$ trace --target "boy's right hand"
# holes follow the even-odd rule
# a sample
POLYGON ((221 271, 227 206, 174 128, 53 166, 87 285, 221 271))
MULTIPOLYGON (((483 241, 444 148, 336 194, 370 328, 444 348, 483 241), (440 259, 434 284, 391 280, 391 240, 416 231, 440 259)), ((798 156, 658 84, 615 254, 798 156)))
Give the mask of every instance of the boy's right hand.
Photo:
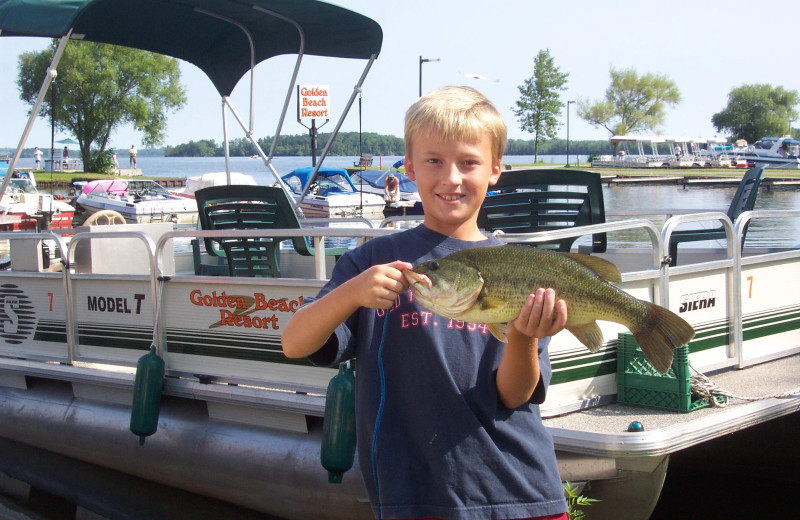
POLYGON ((395 261, 390 263, 375 265, 364 271, 347 282, 347 290, 352 291, 358 302, 359 306, 376 309, 387 309, 391 307, 400 295, 408 290, 409 284, 402 272, 407 269, 412 269, 412 264, 402 261, 395 261))

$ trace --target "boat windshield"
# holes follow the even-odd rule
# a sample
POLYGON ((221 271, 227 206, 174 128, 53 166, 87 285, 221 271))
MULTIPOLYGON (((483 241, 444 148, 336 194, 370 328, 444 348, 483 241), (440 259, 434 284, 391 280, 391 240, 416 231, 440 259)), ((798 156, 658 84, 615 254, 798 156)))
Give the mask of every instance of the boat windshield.
POLYGON ((141 180, 137 181, 128 181, 128 192, 136 198, 151 199, 173 198, 173 195, 165 188, 156 182, 149 180, 141 180))
MULTIPOLYGON (((309 194, 323 196, 334 193, 353 193, 355 192, 345 176, 338 173, 332 173, 330 174, 320 174, 317 176, 309 190, 309 194)), ((294 193, 298 194, 302 193, 303 188, 302 181, 298 175, 286 175, 283 179, 286 184, 294 193)))
POLYGON ((775 145, 776 141, 775 139, 763 139, 759 140, 753 144, 753 147, 758 150, 769 150, 775 145))
MULTIPOLYGON (((38 193, 38 190, 32 184, 28 178, 14 178, 13 176, 9 183, 8 189, 16 192, 29 193, 38 193)), ((4 181, 3 177, 0 177, 0 184, 4 181)))
POLYGON ((331 188, 338 187, 340 191, 347 192, 354 192, 347 178, 343 174, 337 173, 332 174, 322 177, 318 177, 317 181, 323 191, 326 191, 331 188))

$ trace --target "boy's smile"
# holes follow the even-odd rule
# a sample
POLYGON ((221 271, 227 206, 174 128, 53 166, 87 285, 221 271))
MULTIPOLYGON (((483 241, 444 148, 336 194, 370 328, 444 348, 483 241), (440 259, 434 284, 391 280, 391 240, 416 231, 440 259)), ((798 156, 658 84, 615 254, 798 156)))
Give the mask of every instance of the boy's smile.
POLYGON ((405 162, 406 171, 410 179, 416 181, 425 214, 425 226, 440 233, 464 240, 481 240, 485 238, 477 229, 477 216, 489 186, 495 184, 501 172, 500 159, 493 160, 491 143, 488 136, 480 135, 474 140, 456 140, 445 142, 427 132, 422 132, 415 136, 413 150, 405 162))

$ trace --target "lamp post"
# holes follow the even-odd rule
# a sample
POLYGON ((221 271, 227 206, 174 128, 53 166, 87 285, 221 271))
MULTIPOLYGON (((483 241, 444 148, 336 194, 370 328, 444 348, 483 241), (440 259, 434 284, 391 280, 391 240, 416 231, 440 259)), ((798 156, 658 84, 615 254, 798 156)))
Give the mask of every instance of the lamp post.
POLYGON ((569 160, 570 155, 569 150, 570 137, 569 136, 569 123, 570 105, 576 101, 571 100, 567 102, 567 143, 566 152, 567 158, 566 163, 566 167, 570 167, 569 160))
POLYGON ((439 58, 429 59, 425 59, 420 56, 419 59, 419 97, 423 96, 422 95, 422 67, 423 63, 432 62, 437 62, 441 60, 439 58))

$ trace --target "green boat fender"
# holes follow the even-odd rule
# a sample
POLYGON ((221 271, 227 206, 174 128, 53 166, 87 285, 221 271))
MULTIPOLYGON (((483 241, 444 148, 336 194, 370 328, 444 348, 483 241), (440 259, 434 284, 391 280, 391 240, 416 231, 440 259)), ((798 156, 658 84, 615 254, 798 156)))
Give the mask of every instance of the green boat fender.
POLYGON ((354 368, 343 362, 339 367, 339 373, 331 379, 327 389, 323 430, 323 437, 320 456, 322 466, 328 470, 328 483, 341 483, 343 474, 352 467, 355 455, 356 437, 355 412, 355 385, 354 368))
POLYGON ((139 444, 144 445, 145 437, 154 434, 157 430, 165 366, 163 359, 157 355, 155 345, 151 345, 149 353, 138 359, 135 380, 130 425, 131 432, 139 436, 139 444))

